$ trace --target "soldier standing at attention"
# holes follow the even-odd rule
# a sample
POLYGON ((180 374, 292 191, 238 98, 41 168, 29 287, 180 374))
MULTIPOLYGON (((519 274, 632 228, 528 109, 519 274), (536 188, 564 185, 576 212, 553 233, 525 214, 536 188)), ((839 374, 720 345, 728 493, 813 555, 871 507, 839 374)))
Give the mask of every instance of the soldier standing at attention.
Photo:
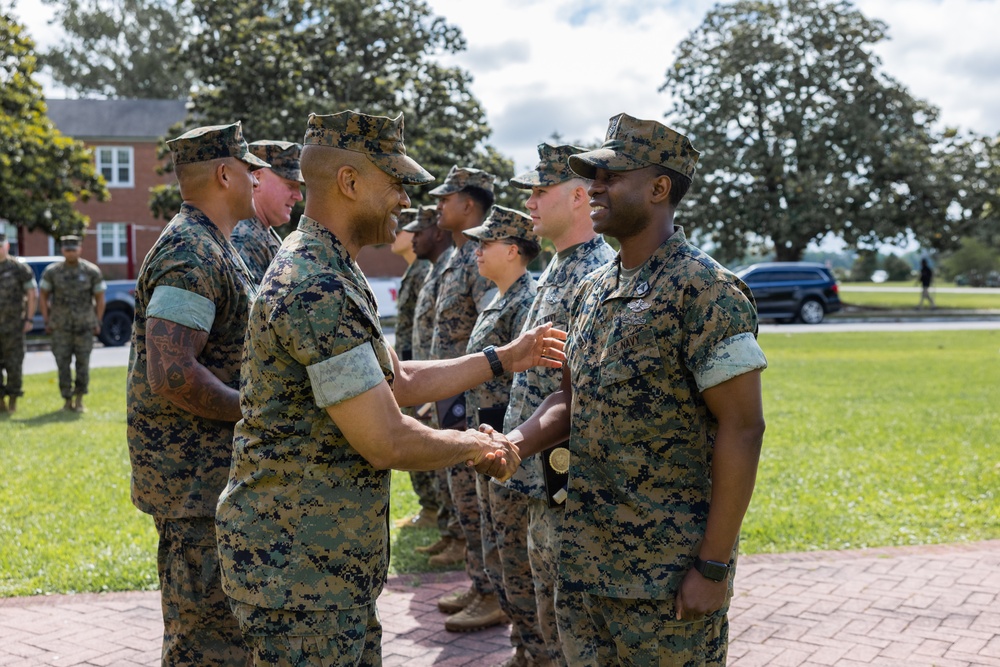
MULTIPOLYGON (((480 274, 496 284, 498 292, 479 316, 470 336, 468 350, 483 349, 513 339, 521 332, 536 292, 535 282, 526 267, 540 252, 539 239, 532 230, 531 218, 521 212, 495 205, 483 225, 465 231, 464 235, 477 247, 475 253, 480 274)), ((512 610, 505 597, 506 583, 498 549, 502 544, 506 528, 498 524, 503 520, 503 487, 491 483, 488 477, 477 475, 477 494, 480 506, 482 550, 485 570, 502 611, 511 619, 512 610)), ((472 389, 466 393, 470 427, 477 428, 484 422, 500 430, 510 396, 511 376, 502 375, 472 389)), ((444 626, 449 630, 462 630, 481 614, 477 606, 484 598, 478 599, 447 619, 444 626)), ((516 623, 510 637, 517 647, 523 643, 516 623)))
POLYGON ((382 334, 375 299, 354 258, 364 246, 392 242, 400 211, 410 203, 403 185, 428 182, 432 177, 404 152, 402 115, 394 119, 349 112, 309 118, 301 161, 307 189, 306 208, 297 228, 283 243, 250 310, 241 384, 243 419, 237 424, 229 482, 218 504, 217 525, 224 586, 257 665, 381 665, 381 628, 375 603, 387 576, 389 469, 428 470, 460 463, 506 479, 520 460, 502 436, 473 431, 433 430, 402 414, 398 408, 448 396, 489 379, 497 373, 539 363, 557 366, 562 346, 543 326, 494 352, 476 353, 443 362, 400 362, 382 334))
POLYGON ((0 311, 3 315, 0 325, 0 413, 15 412, 18 398, 22 395, 22 370, 25 351, 25 335, 31 328, 36 307, 37 285, 31 268, 9 255, 9 242, 5 233, 0 232, 0 311))
MULTIPOLYGON (((416 300, 432 266, 428 259, 418 259, 413 249, 414 232, 406 230, 406 226, 415 222, 420 212, 417 208, 403 209, 399 216, 396 237, 389 248, 393 253, 404 258, 408 265, 401 279, 397 302, 397 317, 395 331, 395 351, 400 361, 414 360, 412 339, 416 300)), ((410 471, 409 476, 421 510, 412 517, 404 517, 396 521, 396 527, 411 527, 428 528, 436 526, 438 504, 433 471, 410 471)), ((416 408, 408 407, 402 410, 404 415, 420 418, 416 408)))
MULTIPOLYGON (((412 247, 417 258, 427 260, 432 267, 419 290, 416 301, 411 339, 413 360, 429 360, 436 310, 436 304, 442 273, 453 250, 453 244, 451 234, 437 226, 438 214, 436 206, 420 206, 417 219, 404 228, 412 234, 412 247)), ((411 482, 420 502, 421 510, 416 516, 401 520, 402 525, 425 525, 426 515, 432 508, 436 508, 433 526, 437 525, 442 541, 451 541, 451 536, 448 527, 452 514, 452 509, 447 487, 447 469, 440 469, 436 471, 414 471, 410 472, 411 482)), ((437 416, 434 403, 429 403, 419 409, 431 427, 437 427, 437 416)), ((428 547, 419 546, 414 549, 419 553, 428 553, 428 547)), ((443 550, 446 544, 435 553, 443 550)))
POLYGON ((100 330, 105 307, 104 296, 106 286, 99 268, 92 263, 80 258, 80 237, 73 235, 61 237, 60 246, 64 261, 50 264, 42 274, 40 284, 40 309, 45 322, 46 332, 52 334, 51 347, 57 364, 60 392, 64 400, 63 410, 84 411, 83 398, 89 388, 89 364, 95 336, 100 330), (75 383, 71 370, 75 356, 75 383))
MULTIPOLYGON (((436 310, 431 356, 435 359, 450 359, 464 354, 475 322, 495 294, 495 286, 478 272, 474 246, 462 232, 482 224, 494 202, 493 175, 478 169, 453 166, 443 184, 427 193, 437 198, 439 215, 438 225, 452 234, 456 248, 443 270, 436 310)), ((465 466, 457 466, 446 471, 453 516, 448 527, 452 537, 440 552, 430 557, 428 563, 443 566, 457 564, 464 559, 471 584, 467 591, 446 596, 438 601, 439 610, 447 614, 456 614, 475 602, 476 616, 462 616, 460 626, 453 623, 447 628, 454 631, 472 631, 494 626, 505 620, 484 568, 479 510, 475 474, 465 466)), ((439 424, 444 428, 467 428, 464 395, 458 395, 438 403, 439 424)), ((429 546, 430 554, 441 544, 429 546)))
MULTIPOLYGON (((566 665, 562 646, 574 639, 558 634, 554 603, 559 551, 559 532, 564 504, 551 497, 545 485, 545 457, 557 454, 557 448, 523 460, 521 466, 504 486, 491 485, 491 494, 504 500, 493 505, 494 521, 497 528, 499 551, 511 621, 515 629, 514 638, 521 640, 509 665, 566 665)), ((538 146, 539 161, 535 168, 510 180, 513 186, 531 191, 525 206, 531 215, 534 232, 552 242, 557 252, 539 278, 538 291, 524 325, 526 329, 550 321, 563 330, 568 327, 570 306, 577 288, 587 274, 613 260, 616 252, 593 229, 588 191, 591 182, 570 171, 567 158, 586 150, 575 146, 543 143, 538 146)), ((560 388, 562 369, 532 368, 514 375, 504 427, 508 432, 529 418, 547 396, 560 388)))
POLYGON ((302 200, 300 163, 301 145, 292 142, 263 140, 248 144, 251 153, 272 166, 256 170, 258 185, 253 194, 256 216, 240 221, 231 234, 231 242, 237 250, 253 276, 256 284, 260 283, 267 268, 281 243, 281 239, 273 228, 288 223, 295 203, 302 200))
POLYGON ((756 340, 757 314, 747 285, 687 241, 681 228, 674 225, 674 214, 694 175, 698 154, 688 139, 662 124, 621 114, 611 119, 603 148, 569 157, 570 169, 593 182, 589 189, 594 229, 621 241, 618 259, 588 276, 574 298, 562 388, 545 400, 535 415, 508 435, 528 456, 569 437, 571 462, 560 549, 557 606, 564 605, 564 590, 581 609, 574 617, 584 625, 568 634, 591 637, 589 646, 565 646, 570 665, 658 664, 725 666, 728 640, 728 613, 740 526, 752 495, 764 428, 759 377, 767 362, 756 340))
POLYGON ((157 560, 164 625, 162 664, 166 666, 247 665, 248 652, 221 586, 214 517, 218 497, 225 485, 231 461, 234 423, 241 418, 238 391, 242 353, 250 302, 257 285, 228 239, 237 222, 254 216, 255 171, 269 165, 248 151, 239 122, 229 125, 200 127, 168 141, 183 202, 180 211, 167 225, 142 264, 137 282, 133 340, 127 383, 128 442, 132 469, 132 502, 152 517, 159 536, 157 560))

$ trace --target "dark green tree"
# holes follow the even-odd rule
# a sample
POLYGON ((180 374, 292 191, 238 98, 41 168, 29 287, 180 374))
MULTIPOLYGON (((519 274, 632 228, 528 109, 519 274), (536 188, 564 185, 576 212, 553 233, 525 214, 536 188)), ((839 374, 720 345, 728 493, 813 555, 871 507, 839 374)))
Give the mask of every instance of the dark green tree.
MULTIPOLYGON (((193 28, 177 51, 180 66, 191 73, 193 83, 188 127, 242 120, 248 140, 277 139, 301 141, 309 113, 328 114, 348 110, 391 116, 404 112, 407 153, 441 179, 454 164, 481 167, 499 176, 498 201, 512 203, 517 196, 505 184, 513 174, 513 163, 486 142, 491 132, 481 106, 470 91, 471 77, 461 69, 444 67, 433 56, 463 50, 466 44, 458 28, 433 14, 424 0, 268 0, 190 1, 193 28)), ((175 211, 170 191, 162 189, 153 196, 153 211, 175 211)), ((413 204, 431 203, 426 193, 434 185, 411 189, 413 204)))
POLYGON ((942 259, 940 265, 944 278, 949 279, 963 278, 961 283, 976 287, 986 285, 989 278, 1000 269, 1000 252, 977 238, 968 237, 961 240, 959 248, 942 259))
POLYGON ((671 122, 690 133, 696 147, 703 152, 695 182, 682 213, 684 223, 714 244, 721 259, 740 256, 748 245, 771 246, 778 260, 799 260, 808 244, 831 232, 853 246, 903 240, 908 229, 927 230, 943 219, 956 195, 954 181, 933 153, 937 140, 932 130, 936 109, 916 99, 883 71, 873 48, 887 36, 885 23, 867 18, 848 1, 810 0, 742 0, 717 6, 679 46, 663 87, 672 97, 671 122))
POLYGON ((41 58, 41 64, 48 67, 57 82, 85 96, 104 96, 112 98, 183 99, 187 97, 190 80, 187 72, 176 64, 175 56, 178 46, 188 32, 189 6, 182 0, 42 0, 55 9, 54 21, 66 32, 66 39, 49 49, 41 58))
POLYGON ((89 220, 74 209, 74 204, 94 197, 103 201, 110 197, 103 180, 96 171, 91 153, 83 144, 61 134, 48 117, 41 87, 33 78, 36 70, 34 44, 14 17, 0 8, 0 214, 15 225, 31 230, 37 229, 57 237, 72 233, 81 233, 89 220))
POLYGON ((907 281, 913 279, 914 275, 914 267, 905 259, 894 254, 890 254, 884 257, 883 264, 883 268, 886 272, 888 281, 907 281))

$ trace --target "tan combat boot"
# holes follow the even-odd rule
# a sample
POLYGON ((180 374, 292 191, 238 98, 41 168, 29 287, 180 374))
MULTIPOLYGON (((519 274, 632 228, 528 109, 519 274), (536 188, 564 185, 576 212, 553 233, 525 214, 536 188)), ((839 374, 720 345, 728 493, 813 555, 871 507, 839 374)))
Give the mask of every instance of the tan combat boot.
POLYGON ((414 552, 422 554, 433 555, 439 554, 447 548, 453 539, 451 536, 444 536, 434 543, 429 545, 419 546, 414 548, 414 552))
POLYGON ((10 396, 9 401, 7 407, 7 411, 11 413, 16 411, 17 396, 10 396))
POLYGON ((74 404, 72 409, 76 412, 81 413, 85 412, 86 408, 84 407, 83 402, 82 395, 76 395, 74 404))
MULTIPOLYGON (((0 413, 4 413, 8 412, 8 409, 5 396, 0 396, 0 413)), ((14 402, 14 396, 11 397, 11 402, 14 402)))
POLYGON ((465 562, 466 546, 466 539, 461 539, 453 538, 444 550, 428 559, 428 564, 434 566, 452 566, 465 562))
POLYGON ((507 621, 506 617, 500 607, 495 594, 478 595, 470 605, 460 612, 448 617, 445 622, 445 630, 452 632, 473 632, 498 625, 507 621))
POLYGON ((62 410, 67 411, 73 411, 74 408, 72 399, 68 398, 67 398, 62 409, 62 410))
POLYGON ((450 615, 455 614, 461 611, 471 604, 476 597, 477 593, 474 587, 470 586, 467 590, 455 592, 444 596, 438 600, 437 604, 438 608, 442 613, 450 615))

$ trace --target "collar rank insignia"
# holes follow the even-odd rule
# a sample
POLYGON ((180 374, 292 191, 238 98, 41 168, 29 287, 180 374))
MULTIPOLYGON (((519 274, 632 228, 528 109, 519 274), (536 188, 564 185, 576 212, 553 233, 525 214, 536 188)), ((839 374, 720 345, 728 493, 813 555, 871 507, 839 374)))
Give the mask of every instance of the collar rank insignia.
POLYGON ((551 304, 555 304, 559 302, 559 297, 557 293, 553 290, 547 292, 544 297, 545 302, 551 304))
POLYGON ((641 297, 645 295, 649 292, 650 288, 649 284, 645 280, 637 285, 635 289, 637 295, 641 297))

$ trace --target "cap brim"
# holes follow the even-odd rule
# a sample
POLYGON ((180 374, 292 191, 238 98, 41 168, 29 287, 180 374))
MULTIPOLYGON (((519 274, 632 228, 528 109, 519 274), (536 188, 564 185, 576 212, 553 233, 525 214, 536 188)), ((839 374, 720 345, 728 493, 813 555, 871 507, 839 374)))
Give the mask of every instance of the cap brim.
POLYGON ((250 166, 257 168, 269 168, 272 166, 265 161, 259 158, 250 151, 246 151, 239 159, 250 166))
POLYGON ((300 184, 304 184, 304 182, 300 169, 283 169, 272 166, 271 169, 273 173, 287 180, 298 182, 300 184))
POLYGON ((442 197, 459 191, 462 189, 451 184, 445 183, 429 191, 428 194, 437 197, 442 197))
POLYGON ((593 179, 598 168, 614 171, 629 171, 648 167, 649 163, 609 148, 602 148, 592 151, 570 156, 568 160, 570 169, 576 174, 587 179, 593 179))
POLYGON ((411 158, 405 155, 393 154, 380 154, 369 156, 373 163, 386 173, 399 179, 403 184, 412 185, 429 183, 435 180, 433 176, 411 158))
POLYGON ((421 231, 424 229, 430 227, 422 227, 419 221, 412 221, 400 229, 403 231, 414 233, 421 231))
POLYGON ((469 238, 481 241, 488 240, 495 240, 495 238, 485 224, 462 231, 463 235, 469 238))
POLYGON ((529 189, 543 185, 541 174, 536 170, 532 170, 516 176, 509 181, 510 184, 520 189, 529 189))

